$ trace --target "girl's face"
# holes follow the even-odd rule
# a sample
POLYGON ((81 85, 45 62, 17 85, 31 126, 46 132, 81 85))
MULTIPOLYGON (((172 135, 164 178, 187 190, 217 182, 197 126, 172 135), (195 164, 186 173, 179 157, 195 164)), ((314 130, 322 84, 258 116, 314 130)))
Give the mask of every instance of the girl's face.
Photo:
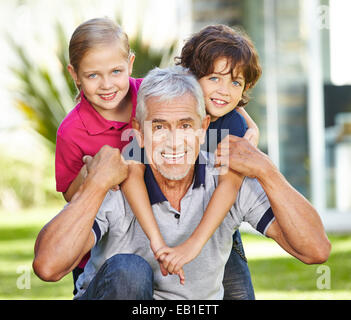
POLYGON ((238 72, 235 69, 231 75, 230 70, 230 65, 227 58, 218 58, 214 63, 214 69, 213 73, 200 78, 199 81, 203 91, 207 113, 211 116, 211 121, 214 121, 231 111, 237 106, 242 97, 245 87, 245 80, 242 71, 238 72))
POLYGON ((78 72, 76 72, 71 65, 68 69, 79 87, 80 86, 88 100, 97 111, 105 118, 109 120, 116 120, 116 116, 126 103, 129 89, 129 76, 131 76, 134 59, 134 55, 127 59, 118 41, 114 41, 113 43, 99 46, 88 51, 84 56, 80 62, 78 72))

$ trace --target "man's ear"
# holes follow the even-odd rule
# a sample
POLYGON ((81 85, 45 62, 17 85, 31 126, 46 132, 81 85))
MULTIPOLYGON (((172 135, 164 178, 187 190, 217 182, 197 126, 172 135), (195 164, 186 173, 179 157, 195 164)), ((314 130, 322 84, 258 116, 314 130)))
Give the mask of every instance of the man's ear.
POLYGON ((144 138, 139 121, 136 120, 136 118, 133 118, 132 121, 132 128, 133 126, 135 136, 140 147, 140 148, 144 148, 144 138))
POLYGON ((69 72, 72 78, 78 87, 79 85, 80 87, 80 83, 77 73, 74 68, 70 63, 67 67, 67 69, 69 72))
POLYGON ((206 115, 202 121, 201 130, 202 130, 201 134, 199 138, 200 140, 199 139, 200 144, 203 144, 205 142, 206 132, 209 126, 210 122, 210 116, 208 115, 206 115))

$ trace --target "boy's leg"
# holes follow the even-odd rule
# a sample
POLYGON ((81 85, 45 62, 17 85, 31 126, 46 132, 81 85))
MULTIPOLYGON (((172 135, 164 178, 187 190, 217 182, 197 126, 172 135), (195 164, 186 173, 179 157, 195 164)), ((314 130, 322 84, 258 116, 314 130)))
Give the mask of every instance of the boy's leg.
POLYGON ((252 284, 250 272, 247 263, 243 247, 239 230, 237 230, 233 236, 233 247, 228 260, 226 264, 223 282, 224 288, 224 300, 255 300, 254 290, 252 284))
POLYGON ((140 256, 133 254, 117 254, 105 261, 105 262, 92 280, 83 296, 78 300, 153 300, 153 272, 149 264, 140 256))

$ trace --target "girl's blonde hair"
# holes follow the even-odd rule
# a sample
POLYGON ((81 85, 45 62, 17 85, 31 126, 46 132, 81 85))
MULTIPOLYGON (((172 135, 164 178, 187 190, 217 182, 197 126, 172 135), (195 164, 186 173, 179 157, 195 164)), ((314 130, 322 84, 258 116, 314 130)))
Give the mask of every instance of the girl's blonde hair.
MULTIPOLYGON (((128 59, 131 53, 128 37, 121 27, 109 18, 94 18, 83 23, 78 26, 73 33, 69 43, 69 60, 75 71, 78 72, 80 63, 86 53, 90 50, 98 46, 111 44, 114 41, 119 41, 121 45, 120 47, 125 58, 128 59)), ((78 86, 78 92, 82 89, 78 86)), ((79 100, 79 93, 76 99, 79 100)))
POLYGON ((78 71, 80 62, 86 53, 91 49, 97 46, 110 44, 113 40, 119 40, 121 44, 121 48, 127 60, 130 54, 130 49, 128 37, 121 27, 110 19, 108 18, 96 18, 87 21, 78 26, 72 35, 69 45, 69 57, 70 63, 74 68, 76 72, 78 71))

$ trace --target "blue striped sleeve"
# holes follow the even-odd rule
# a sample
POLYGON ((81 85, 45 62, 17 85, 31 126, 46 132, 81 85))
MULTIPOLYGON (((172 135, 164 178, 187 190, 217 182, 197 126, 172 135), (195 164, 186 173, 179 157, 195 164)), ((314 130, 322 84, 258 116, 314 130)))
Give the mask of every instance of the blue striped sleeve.
POLYGON ((269 224, 274 220, 274 216, 271 206, 264 214, 261 218, 257 225, 256 230, 260 232, 260 233, 265 234, 266 229, 269 224))
POLYGON ((95 243, 96 245, 99 241, 101 237, 101 230, 96 220, 95 219, 92 229, 95 235, 95 239, 96 239, 95 243))

